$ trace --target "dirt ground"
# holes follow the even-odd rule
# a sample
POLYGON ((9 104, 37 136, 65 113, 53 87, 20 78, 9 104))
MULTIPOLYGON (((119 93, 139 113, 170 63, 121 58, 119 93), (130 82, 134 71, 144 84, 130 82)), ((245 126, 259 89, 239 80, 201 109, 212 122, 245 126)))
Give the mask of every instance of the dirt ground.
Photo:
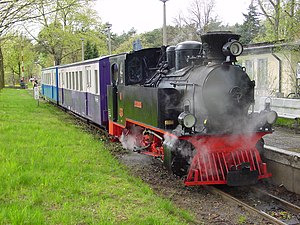
POLYGON ((115 156, 124 164, 128 167, 130 172, 133 176, 137 176, 150 185, 153 190, 159 195, 170 200, 178 207, 189 211, 195 217, 195 221, 192 224, 208 225, 206 224, 220 225, 251 224, 263 225, 264 224, 272 224, 258 218, 256 215, 249 213, 242 208, 225 201, 220 197, 212 194, 202 187, 185 187, 182 179, 178 178, 166 171, 161 162, 160 161, 149 156, 129 151, 124 152, 118 144, 114 143, 109 146, 115 156))

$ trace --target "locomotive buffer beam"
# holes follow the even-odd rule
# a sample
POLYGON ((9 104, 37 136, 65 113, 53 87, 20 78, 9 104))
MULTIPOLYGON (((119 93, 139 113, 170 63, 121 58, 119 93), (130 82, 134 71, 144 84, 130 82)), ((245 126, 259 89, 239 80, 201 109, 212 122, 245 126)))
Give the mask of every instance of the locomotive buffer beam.
POLYGON ((267 133, 262 132, 249 135, 234 135, 212 136, 200 136, 189 140, 195 147, 197 152, 196 153, 192 160, 185 183, 186 186, 201 185, 228 184, 226 185, 235 186, 248 185, 255 184, 260 179, 271 177, 271 174, 267 172, 266 164, 262 162, 258 149, 256 147, 256 143, 267 133))

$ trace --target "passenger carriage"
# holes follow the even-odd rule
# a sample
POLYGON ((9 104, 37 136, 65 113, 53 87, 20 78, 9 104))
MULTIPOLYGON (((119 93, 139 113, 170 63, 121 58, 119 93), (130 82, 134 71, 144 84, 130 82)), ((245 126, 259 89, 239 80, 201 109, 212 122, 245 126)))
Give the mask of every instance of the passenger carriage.
POLYGON ((59 97, 60 95, 59 105, 101 126, 106 126, 107 122, 107 86, 110 82, 109 69, 109 58, 103 57, 61 66, 58 71, 59 83, 59 97))
POLYGON ((56 66, 52 67, 46 68, 42 70, 41 91, 41 92, 45 99, 49 100, 49 101, 57 103, 58 101, 58 90, 57 86, 58 66, 56 66))

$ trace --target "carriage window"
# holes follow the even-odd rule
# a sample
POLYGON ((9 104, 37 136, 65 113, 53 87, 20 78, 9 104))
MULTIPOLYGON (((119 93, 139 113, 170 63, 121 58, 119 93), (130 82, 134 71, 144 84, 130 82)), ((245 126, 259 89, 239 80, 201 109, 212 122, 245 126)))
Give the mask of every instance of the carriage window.
POLYGON ((69 89, 72 89, 72 74, 73 73, 69 72, 69 89))
POLYGON ((71 84, 72 86, 71 81, 71 72, 69 72, 69 89, 71 89, 71 84))
POLYGON ((98 94, 99 92, 99 85, 98 74, 98 70, 94 70, 95 80, 95 94, 98 94))
POLYGON ((88 88, 91 87, 91 72, 90 67, 87 67, 86 70, 86 78, 87 84, 86 85, 88 88))
POLYGON ((76 90, 79 90, 79 86, 78 83, 79 85, 78 76, 78 71, 75 72, 76 78, 76 90))
POLYGON ((64 88, 65 84, 65 75, 63 71, 62 73, 62 85, 64 88))
POLYGON ((58 78, 59 76, 58 82, 58 86, 61 86, 61 74, 59 72, 58 78))
POLYGON ((59 76, 60 80, 59 78, 60 82, 60 87, 62 87, 63 81, 62 73, 59 73, 59 76))
POLYGON ((91 89, 92 83, 91 74, 91 70, 88 70, 88 84, 91 89))
POLYGON ((89 86, 91 89, 92 85, 92 70, 89 70, 89 86))
POLYGON ((118 75, 119 71, 118 65, 115 63, 114 63, 111 68, 112 76, 113 76, 112 79, 113 77, 113 82, 116 83, 117 83, 118 79, 118 75))
POLYGON ((73 72, 73 79, 74 81, 73 90, 76 90, 76 84, 77 86, 76 81, 76 74, 77 73, 73 72))
POLYGON ((75 87, 75 76, 73 71, 72 73, 72 88, 74 91, 75 87))
POLYGON ((66 72, 66 88, 69 88, 69 83, 68 74, 70 73, 66 72))
POLYGON ((79 71, 79 77, 80 83, 79 81, 80 85, 80 91, 84 90, 83 89, 83 82, 82 75, 82 71, 79 71))

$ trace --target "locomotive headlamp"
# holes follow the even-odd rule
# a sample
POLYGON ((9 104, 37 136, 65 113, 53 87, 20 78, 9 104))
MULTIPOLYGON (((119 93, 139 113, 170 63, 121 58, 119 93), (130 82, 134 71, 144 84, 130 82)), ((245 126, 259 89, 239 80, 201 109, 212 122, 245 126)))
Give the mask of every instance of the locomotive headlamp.
POLYGON ((269 111, 266 116, 266 119, 268 124, 272 124, 275 123, 278 117, 277 113, 274 111, 269 111))
POLYGON ((229 56, 235 56, 235 57, 240 55, 243 51, 243 47, 241 43, 235 40, 231 40, 233 41, 228 42, 224 45, 222 50, 224 54, 224 55, 229 56))
POLYGON ((196 119, 194 115, 190 113, 185 111, 186 112, 182 112, 178 117, 178 120, 179 124, 187 128, 192 128, 196 123, 196 119))

